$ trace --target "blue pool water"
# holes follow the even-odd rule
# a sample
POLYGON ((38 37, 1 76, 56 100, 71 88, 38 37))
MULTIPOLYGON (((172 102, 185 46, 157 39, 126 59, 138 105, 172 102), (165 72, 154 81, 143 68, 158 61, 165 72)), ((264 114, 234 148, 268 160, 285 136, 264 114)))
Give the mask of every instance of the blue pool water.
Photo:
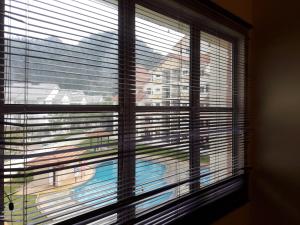
POLYGON ((201 167, 201 174, 204 176, 200 178, 200 183, 203 185, 207 185, 211 182, 211 178, 210 175, 208 175, 210 172, 209 167, 205 166, 206 167, 201 167))
MULTIPOLYGON (((94 176, 88 181, 81 185, 74 188, 73 191, 73 198, 78 201, 91 206, 95 205, 97 207, 107 205, 105 204, 116 202, 117 198, 117 160, 112 160, 102 163, 97 166, 94 176)), ((149 160, 145 161, 141 160, 137 160, 136 169, 136 195, 164 186, 168 183, 163 178, 166 172, 166 166, 160 163, 156 163, 149 160), (146 183, 151 182, 151 185, 146 183)), ((156 205, 166 201, 172 197, 173 193, 171 190, 170 192, 166 192, 150 200, 139 205, 138 208, 145 208, 152 207, 156 205)))
MULTIPOLYGON (((84 204, 97 207, 102 206, 116 202, 117 198, 117 173, 118 173, 116 160, 112 160, 98 164, 94 176, 88 181, 81 185, 74 188, 73 191, 73 198, 78 201, 84 204)), ((145 161, 141 160, 137 160, 136 169, 136 195, 167 185, 166 180, 162 178, 165 176, 166 170, 166 165, 149 160, 145 161), (148 183, 149 181, 151 185, 148 183)), ((165 192, 154 198, 150 200, 138 205, 138 209, 147 208, 152 207, 161 203, 165 202, 171 198, 173 194, 173 190, 168 192, 165 192)), ((208 175, 200 179, 201 184, 208 184, 210 179, 208 175)), ((209 173, 209 169, 210 168, 206 167, 201 168, 201 173, 204 174, 209 173)))

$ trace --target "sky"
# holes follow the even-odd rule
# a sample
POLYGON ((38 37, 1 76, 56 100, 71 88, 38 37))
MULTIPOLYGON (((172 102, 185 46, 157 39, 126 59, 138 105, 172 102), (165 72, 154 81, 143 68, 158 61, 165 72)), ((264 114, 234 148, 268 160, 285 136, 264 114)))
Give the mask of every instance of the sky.
MULTIPOLYGON (((76 45, 83 38, 93 34, 110 31, 117 31, 118 27, 118 20, 117 1, 111 0, 21 0, 7 0, 5 9, 7 17, 5 18, 6 32, 10 32, 16 35, 22 35, 40 38, 46 38, 50 35, 59 37, 64 43, 76 45)), ((136 34, 138 38, 146 43, 157 52, 165 56, 172 51, 172 47, 176 45, 186 33, 188 26, 176 21, 150 11, 138 6, 136 21, 136 34), (163 21, 170 26, 162 26, 155 22, 142 18, 141 14, 154 15, 158 16, 159 20, 163 21), (184 33, 178 32, 182 29, 184 33), (173 25, 174 29, 171 29, 173 25)))

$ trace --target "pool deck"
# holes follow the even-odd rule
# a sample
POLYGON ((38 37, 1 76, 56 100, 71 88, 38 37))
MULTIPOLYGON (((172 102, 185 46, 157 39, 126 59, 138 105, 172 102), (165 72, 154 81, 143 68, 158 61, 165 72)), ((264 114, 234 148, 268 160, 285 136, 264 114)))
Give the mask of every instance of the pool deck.
MULTIPOLYGON (((38 179, 31 182, 27 184, 27 194, 32 194, 37 195, 37 206, 40 212, 51 220, 55 217, 59 217, 59 221, 64 219, 63 215, 68 214, 68 217, 72 217, 72 215, 77 215, 85 212, 90 210, 89 207, 84 208, 84 206, 72 198, 71 190, 75 187, 80 185, 89 180, 94 176, 95 172, 95 168, 90 168, 83 176, 75 178, 73 174, 71 174, 63 181, 61 181, 59 186, 55 187, 51 185, 45 183, 45 179, 38 179)), ((141 155, 136 159, 145 160, 149 160, 166 165, 166 173, 164 177, 168 183, 172 183, 187 179, 188 177, 188 173, 189 165, 188 161, 181 161, 174 159, 170 157, 164 157, 163 159, 159 156, 151 156, 144 154, 146 155, 141 155)), ((188 185, 182 185, 175 189, 175 195, 179 196, 188 192, 188 185)), ((22 189, 17 193, 22 195, 22 189)))
MULTIPOLYGON (((139 155, 138 159, 145 160, 150 160, 159 163, 164 164, 166 167, 166 172, 165 176, 164 176, 168 184, 169 184, 183 180, 188 179, 189 173, 189 162, 187 161, 182 161, 169 157, 160 158, 162 157, 160 156, 139 155)), ((175 196, 179 196, 188 192, 190 190, 189 189, 188 185, 181 185, 181 186, 175 189, 175 196)))
MULTIPOLYGON (((73 214, 78 216, 77 209, 84 213, 84 209, 76 201, 72 199, 71 194, 71 190, 75 187, 80 185, 89 180, 94 176, 95 172, 95 168, 89 168, 88 170, 83 172, 82 176, 76 177, 71 173, 65 176, 66 179, 60 182, 59 186, 49 185, 48 179, 44 177, 35 176, 34 180, 26 185, 27 195, 37 195, 37 199, 36 201, 37 207, 41 214, 50 218, 59 216, 63 210, 62 216, 68 211, 68 218, 73 214), (62 209, 63 205, 64 209, 62 209)), ((20 188, 16 195, 23 195, 23 188, 20 188)), ((60 217, 59 220, 63 220, 63 217, 60 217)))

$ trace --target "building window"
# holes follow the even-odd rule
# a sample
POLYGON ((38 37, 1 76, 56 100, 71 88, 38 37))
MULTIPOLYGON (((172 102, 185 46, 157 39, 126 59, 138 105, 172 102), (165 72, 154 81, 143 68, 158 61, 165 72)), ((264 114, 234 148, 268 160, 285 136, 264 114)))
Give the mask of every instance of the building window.
POLYGON ((153 94, 152 93, 152 89, 151 88, 147 88, 146 94, 149 95, 153 94))
POLYGON ((203 85, 201 85, 200 88, 200 93, 208 93, 209 91, 209 85, 207 84, 203 85))
POLYGON ((189 70, 183 70, 182 73, 184 75, 188 75, 189 74, 189 70))
POLYGON ((207 119, 200 119, 200 127, 209 127, 209 120, 207 119))
POLYGON ((200 86, 200 93, 205 93, 206 91, 205 90, 205 86, 200 86))

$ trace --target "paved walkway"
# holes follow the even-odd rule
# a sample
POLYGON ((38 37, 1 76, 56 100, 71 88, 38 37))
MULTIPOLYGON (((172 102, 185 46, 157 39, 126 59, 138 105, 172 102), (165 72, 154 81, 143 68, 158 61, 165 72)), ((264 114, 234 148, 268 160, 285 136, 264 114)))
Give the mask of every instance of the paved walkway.
MULTIPOLYGON (((74 180, 73 184, 66 184, 62 187, 53 188, 53 186, 47 188, 40 186, 37 190, 37 187, 33 187, 31 188, 29 183, 28 188, 33 192, 39 192, 37 200, 39 210, 42 214, 47 215, 52 215, 48 218, 55 217, 59 217, 59 221, 63 219, 63 217, 60 217, 62 207, 68 209, 64 209, 64 214, 68 214, 70 218, 73 214, 78 216, 78 212, 83 213, 90 210, 89 207, 84 208, 85 206, 72 199, 72 195, 71 191, 74 187, 83 183, 90 179, 94 175, 95 169, 93 169, 93 172, 86 176, 82 180, 75 182, 74 180)), ((168 183, 172 183, 177 182, 188 178, 188 167, 189 165, 187 161, 179 161, 169 157, 166 157, 162 159, 158 156, 152 156, 142 155, 138 157, 144 160, 149 160, 166 165, 166 172, 165 176, 168 183)), ((175 195, 178 196, 186 193, 189 189, 184 185, 183 185, 175 189, 175 195)), ((111 219, 115 218, 114 215, 111 219)))
MULTIPOLYGON (((59 221, 64 219, 63 214, 67 214, 70 218, 73 214, 77 215, 85 212, 90 210, 90 207, 83 205, 76 201, 72 197, 72 189, 77 186, 82 184, 90 179, 94 176, 95 172, 95 168, 91 168, 81 177, 77 177, 75 181, 74 174, 70 173, 70 175, 57 187, 50 185, 48 179, 48 174, 40 175, 35 177, 34 181, 27 184, 27 194, 37 195, 37 206, 39 210, 43 215, 47 215, 48 218, 55 221, 54 217, 59 217, 59 221)), ((164 164, 166 167, 166 172, 164 176, 167 183, 172 183, 187 179, 189 174, 188 173, 189 165, 188 161, 181 161, 168 157, 161 158, 161 156, 151 156, 144 154, 146 155, 139 155, 137 159, 146 160, 151 160, 158 163, 164 164)), ((179 196, 188 192, 188 185, 182 185, 174 189, 174 195, 179 196)), ((16 195, 23 195, 22 188, 16 195)), ((76 144, 74 140, 70 143, 76 144)), ((112 216, 111 219, 115 219, 115 216, 112 216)))

